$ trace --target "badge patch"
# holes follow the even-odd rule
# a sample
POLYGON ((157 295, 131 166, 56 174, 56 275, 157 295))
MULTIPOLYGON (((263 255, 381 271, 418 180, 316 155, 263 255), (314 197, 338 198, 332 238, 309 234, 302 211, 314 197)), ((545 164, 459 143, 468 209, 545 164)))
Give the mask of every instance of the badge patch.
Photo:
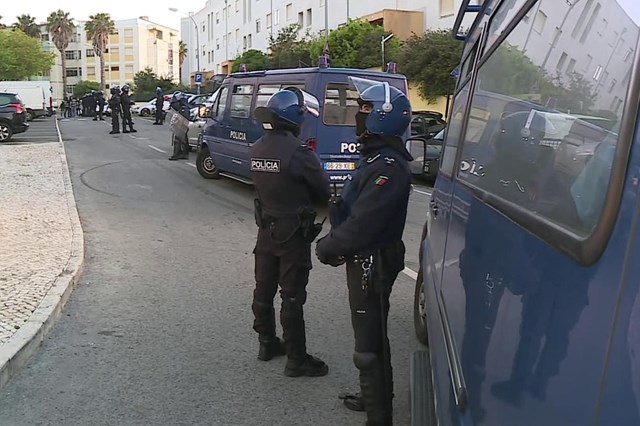
POLYGON ((259 172, 263 172, 280 173, 280 159, 267 159, 251 158, 251 171, 259 172))
POLYGON ((382 186, 388 181, 388 177, 383 175, 381 175, 375 179, 375 184, 378 186, 382 186))

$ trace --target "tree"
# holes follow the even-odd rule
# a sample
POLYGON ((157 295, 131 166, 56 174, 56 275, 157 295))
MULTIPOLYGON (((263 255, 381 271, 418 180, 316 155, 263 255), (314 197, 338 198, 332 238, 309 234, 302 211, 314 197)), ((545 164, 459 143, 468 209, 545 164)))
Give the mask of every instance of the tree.
POLYGON ((68 46, 75 27, 73 20, 68 13, 61 10, 52 13, 48 17, 46 27, 51 37, 53 43, 59 51, 61 55, 62 73, 64 92, 66 96, 67 87, 66 64, 65 50, 68 46))
POLYGON ((159 79, 156 73, 150 67, 146 67, 144 70, 140 71, 134 75, 134 90, 138 92, 154 92, 158 86, 159 79))
POLYGON ((85 24, 85 29, 87 33, 87 38, 92 41, 93 49, 95 53, 100 59, 100 88, 104 91, 106 86, 104 64, 104 55, 108 45, 109 35, 115 31, 115 23, 109 14, 105 13, 98 13, 89 17, 90 19, 85 24))
MULTIPOLYGON (((6 28, 6 25, 1 23, 0 24, 0 29, 2 29, 6 28)), ((3 17, 2 16, 1 14, 0 16, 0 21, 1 21, 3 17)))
POLYGON ((97 91, 100 90, 100 83, 93 81, 81 80, 75 85, 73 95, 74 97, 79 98, 83 96, 87 93, 93 90, 97 91))
POLYGON ((302 66, 308 66, 312 63, 310 51, 310 38, 308 33, 301 38, 299 37, 300 24, 293 24, 281 29, 275 37, 270 36, 269 41, 269 56, 270 68, 294 68, 302 66))
POLYGON ((24 80, 33 75, 41 74, 49 70, 54 62, 54 55, 50 53, 43 51, 38 41, 19 30, 2 29, 0 32, 0 80, 24 80))
POLYGON ((398 68, 406 75, 409 80, 417 82, 420 96, 430 101, 434 101, 440 96, 449 95, 448 90, 454 87, 455 81, 451 80, 450 72, 460 63, 462 50, 462 42, 455 40, 451 35, 451 30, 443 29, 441 30, 431 30, 422 35, 415 35, 411 37, 402 44, 398 57, 398 68))
MULTIPOLYGON (((331 61, 331 66, 336 67, 356 68, 363 69, 382 66, 381 47, 381 39, 391 33, 385 31, 383 27, 357 19, 349 20, 348 24, 331 31, 328 37, 329 54, 331 61)), ((395 37, 385 42, 385 62, 395 60, 399 53, 400 43, 395 37)), ((312 41, 311 52, 311 57, 316 58, 322 54, 325 46, 325 39, 317 38, 312 41)))
POLYGON ((235 72, 239 71, 240 64, 244 63, 249 71, 262 70, 269 69, 269 59, 267 55, 261 51, 254 49, 250 49, 245 52, 240 56, 234 59, 233 66, 231 72, 235 72))
POLYGON ((188 53, 188 49, 187 46, 184 41, 180 40, 179 43, 179 68, 181 69, 184 62, 186 58, 188 53))
POLYGON ((37 39, 41 38, 40 26, 36 23, 35 18, 29 15, 24 15, 24 14, 17 17, 17 22, 13 24, 13 28, 19 29, 29 36, 37 39))

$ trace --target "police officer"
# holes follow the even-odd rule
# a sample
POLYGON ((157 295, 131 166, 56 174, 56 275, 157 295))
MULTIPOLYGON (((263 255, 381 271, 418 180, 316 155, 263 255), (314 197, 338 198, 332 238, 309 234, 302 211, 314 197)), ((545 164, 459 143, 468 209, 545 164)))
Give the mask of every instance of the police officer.
POLYGON ((110 89, 111 97, 109 101, 109 105, 111 109, 112 125, 112 130, 109 134, 120 134, 119 122, 120 122, 119 118, 121 114, 121 103, 120 90, 119 86, 115 86, 110 89))
POLYGON ((401 239, 404 228, 411 185, 411 175, 408 163, 413 158, 405 149, 402 138, 410 122, 411 111, 409 100, 402 92, 388 84, 352 78, 359 93, 359 111, 356 115, 356 131, 360 145, 360 162, 350 181, 346 183, 340 198, 330 204, 331 232, 317 243, 316 254, 322 263, 338 266, 346 262, 347 281, 352 322, 355 338, 354 364, 359 370, 361 394, 340 396, 348 408, 367 413, 367 425, 392 425, 392 376, 386 328, 391 288, 398 274, 404 267, 404 246, 401 239))
MULTIPOLYGON (((168 159, 172 161, 182 159, 189 159, 189 153, 188 128, 183 131, 178 131, 172 127, 173 137, 173 155, 168 159)), ((170 108, 177 114, 179 114, 188 121, 190 120, 190 109, 186 97, 183 92, 177 91, 173 96, 170 103, 170 108)))
POLYGON ((91 91, 87 96, 86 105, 87 103, 87 116, 94 117, 95 117, 96 113, 96 99, 95 90, 91 90, 91 91))
POLYGON ((291 88, 276 92, 268 101, 266 106, 256 108, 255 116, 267 131, 251 148, 251 173, 256 189, 256 221, 259 228, 254 252, 256 284, 252 306, 254 317, 254 329, 258 334, 259 345, 258 360, 267 361, 277 356, 286 354, 288 358, 284 371, 285 375, 290 377, 307 376, 325 376, 328 372, 328 366, 321 360, 307 353, 303 306, 307 298, 306 287, 311 267, 310 245, 320 231, 321 224, 314 224, 315 214, 312 203, 325 204, 330 196, 329 180, 314 152, 297 137, 307 111, 314 113, 305 106, 303 93, 298 89, 291 88), (279 285, 282 300, 280 318, 283 331, 283 343, 276 335, 275 311, 273 301, 279 285))
POLYGON ((133 128, 133 123, 131 113, 131 101, 129 97, 130 86, 126 83, 122 88, 121 100, 122 120, 123 133, 134 133, 138 131, 133 128), (127 125, 130 128, 127 131, 127 125))
POLYGON ((93 121, 97 121, 99 116, 100 121, 104 121, 103 115, 104 105, 105 100, 104 97, 104 92, 101 90, 94 92, 95 100, 95 105, 97 105, 97 112, 94 116, 93 121))
POLYGON ((155 106, 156 104, 155 115, 155 120, 154 125, 162 125, 164 120, 164 113, 163 109, 164 99, 162 88, 158 87, 156 89, 156 99, 155 106))

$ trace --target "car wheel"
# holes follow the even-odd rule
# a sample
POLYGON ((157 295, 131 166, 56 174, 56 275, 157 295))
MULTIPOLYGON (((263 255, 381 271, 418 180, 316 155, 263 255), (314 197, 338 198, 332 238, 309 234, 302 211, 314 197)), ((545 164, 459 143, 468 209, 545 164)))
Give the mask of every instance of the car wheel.
POLYGON ((5 122, 0 122, 0 142, 5 142, 9 141, 12 137, 13 136, 13 132, 10 126, 5 122))
POLYGON ((149 115, 150 115, 150 110, 146 108, 144 108, 140 110, 139 114, 141 117, 145 117, 149 115))
POLYGON ((33 111, 29 110, 27 110, 26 113, 26 120, 30 122, 31 121, 35 118, 33 111))
POLYGON ((428 346, 427 311, 426 313, 427 306, 426 295, 424 290, 424 286, 422 268, 420 268, 416 281, 414 299, 414 326, 416 337, 423 345, 428 346))
POLYGON ((204 146, 203 145, 197 155, 196 162, 196 166, 199 173, 203 178, 208 179, 219 179, 219 171, 209 153, 208 147, 204 146))

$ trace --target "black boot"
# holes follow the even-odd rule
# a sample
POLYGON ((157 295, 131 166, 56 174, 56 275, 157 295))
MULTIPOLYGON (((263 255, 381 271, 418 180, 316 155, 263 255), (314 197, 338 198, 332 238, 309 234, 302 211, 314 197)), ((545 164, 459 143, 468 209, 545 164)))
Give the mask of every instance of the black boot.
POLYGON ((262 337, 258 339, 260 342, 258 355, 258 359, 262 361, 268 361, 276 357, 285 355, 286 353, 284 346, 279 338, 268 340, 264 340, 262 337))
POLYGON ((298 377, 302 376, 313 377, 318 377, 328 375, 328 365, 318 358, 308 354, 306 354, 303 358, 299 359, 289 357, 284 370, 284 375, 291 377, 298 377))
POLYGON ((359 376, 362 399, 367 415, 366 426, 392 426, 392 395, 391 390, 386 390, 384 363, 380 355, 373 353, 362 353, 356 352, 354 355, 354 363, 360 372, 359 376))
POLYGON ((363 412, 365 409, 364 402, 360 393, 359 392, 355 393, 344 393, 339 395, 339 399, 343 399, 343 404, 349 409, 353 411, 363 412))

